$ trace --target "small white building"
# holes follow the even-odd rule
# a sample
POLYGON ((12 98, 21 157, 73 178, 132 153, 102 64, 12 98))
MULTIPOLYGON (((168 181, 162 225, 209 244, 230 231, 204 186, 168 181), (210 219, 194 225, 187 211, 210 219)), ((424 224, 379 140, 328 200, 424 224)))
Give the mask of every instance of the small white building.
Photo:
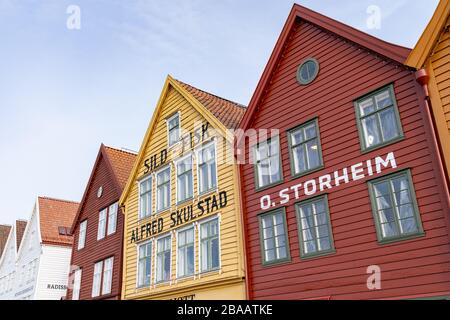
POLYGON ((24 220, 17 220, 13 226, 5 227, 7 226, 2 226, 2 243, 4 240, 3 249, 0 255, 0 300, 8 300, 13 299, 14 294, 13 292, 16 273, 16 269, 17 251, 20 245, 24 231, 28 222, 24 220))
MULTIPOLYGON (((74 202, 43 197, 38 197, 27 226, 24 231, 22 240, 15 256, 14 269, 9 270, 13 275, 9 291, 3 297, 0 291, 0 299, 8 299, 17 300, 21 299, 42 300, 58 300, 66 295, 73 237, 68 234, 78 207, 78 203, 74 202)), ((0 260, 0 272, 4 266, 0 260)))

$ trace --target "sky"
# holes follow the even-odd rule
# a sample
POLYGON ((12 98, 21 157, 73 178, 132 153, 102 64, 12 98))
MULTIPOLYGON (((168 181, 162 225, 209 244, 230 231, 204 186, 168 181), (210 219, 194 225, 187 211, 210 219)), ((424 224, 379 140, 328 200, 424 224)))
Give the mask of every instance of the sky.
MULTIPOLYGON (((0 224, 12 224, 16 218, 28 219, 37 195, 80 201, 101 143, 114 147, 138 150, 168 74, 209 92, 243 104, 248 104, 292 6, 294 2, 285 0, 24 0, 0 0, 0 202, 0 224), (79 16, 74 16, 73 5, 79 7, 79 16)), ((300 4, 387 41, 412 48, 416 43, 436 8, 438 0, 297 0, 300 4), (378 29, 367 23, 373 13, 373 5, 377 8, 381 18, 378 29)))

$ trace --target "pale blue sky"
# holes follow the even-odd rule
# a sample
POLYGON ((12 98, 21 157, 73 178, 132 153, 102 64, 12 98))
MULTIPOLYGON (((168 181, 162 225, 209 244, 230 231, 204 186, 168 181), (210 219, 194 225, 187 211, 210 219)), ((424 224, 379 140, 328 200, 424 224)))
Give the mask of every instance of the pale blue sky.
MULTIPOLYGON (((221 96, 244 104, 248 102, 294 2, 285 0, 26 0, 0 0, 0 199, 2 206, 0 213, 0 223, 11 223, 17 218, 28 218, 36 196, 41 195, 80 201, 100 144, 138 150, 167 74, 221 96), (81 30, 66 29, 66 8, 73 3, 81 8, 81 30)), ((439 0, 299 0, 298 3, 388 41, 413 48, 433 12, 439 0), (382 13, 381 30, 367 30, 367 8, 371 5, 379 6, 382 13)))

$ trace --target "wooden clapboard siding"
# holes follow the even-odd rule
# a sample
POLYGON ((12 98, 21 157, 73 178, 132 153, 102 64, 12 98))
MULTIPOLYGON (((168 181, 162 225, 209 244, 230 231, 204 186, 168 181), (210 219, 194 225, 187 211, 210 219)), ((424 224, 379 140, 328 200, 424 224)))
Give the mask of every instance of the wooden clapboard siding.
POLYGON ((433 115, 440 146, 442 151, 442 156, 446 168, 448 181, 450 181, 450 30, 450 2, 447 0, 440 0, 433 16, 415 47, 408 58, 406 64, 417 69, 426 69, 430 77, 428 86, 431 103, 431 108, 433 115))
MULTIPOLYGON (((80 292, 79 299, 84 300, 92 299, 93 276, 95 263, 114 256, 111 293, 94 298, 97 299, 121 299, 121 288, 123 257, 122 253, 123 243, 124 217, 121 208, 118 209, 116 232, 107 236, 108 215, 106 221, 106 230, 104 239, 97 240, 99 217, 99 212, 118 201, 123 188, 120 182, 131 170, 135 155, 131 153, 101 145, 97 158, 95 163, 78 213, 72 228, 74 239, 71 261, 72 271, 80 267, 82 271, 80 292), (78 250, 80 222, 87 221, 87 229, 84 249, 78 250), (101 186, 103 190, 101 197, 97 197, 97 192, 101 186)), ((70 286, 66 297, 72 300, 72 291, 70 286)))
MULTIPOLYGON (((299 13, 291 28, 283 31, 284 42, 278 44, 260 83, 243 122, 243 129, 279 129, 284 183, 259 192, 255 191, 254 167, 248 163, 241 167, 242 192, 250 299, 310 299, 327 297, 333 299, 380 299, 433 296, 450 293, 450 251, 448 217, 449 209, 446 205, 431 136, 431 128, 427 127, 423 103, 413 70, 392 59, 383 56, 335 33, 333 29, 320 28, 319 24, 333 26, 337 31, 346 28, 336 22, 315 14, 304 8, 293 6, 299 13), (330 215, 336 253, 312 259, 300 258, 298 230, 294 199, 285 205, 291 258, 290 262, 272 266, 262 266, 258 215, 263 212, 260 208, 260 198, 267 194, 279 204, 279 190, 310 180, 393 151, 399 168, 386 170, 383 175, 410 168, 425 235, 415 239, 381 245, 377 240, 366 178, 327 191, 330 215), (392 82, 405 138, 400 141, 367 153, 361 152, 353 101, 392 82), (297 179, 291 177, 287 131, 315 117, 318 117, 324 169, 297 179), (296 72, 300 63, 308 57, 315 57, 320 62, 320 72, 316 80, 307 86, 300 86, 296 79, 296 72), (366 285, 367 277, 366 268, 376 264, 382 269, 382 290, 369 290, 366 285), (307 20, 314 15, 314 23, 307 20)), ((301 190, 299 202, 309 198, 301 190)), ((365 38, 365 34, 349 30, 360 38, 365 38)), ((250 149, 246 144, 247 156, 250 149)), ((443 80, 444 87, 449 81, 443 80)))
MULTIPOLYGON (((179 86, 177 81, 169 77, 164 88, 160 103, 155 112, 148 134, 144 140, 135 168, 135 172, 130 176, 129 189, 122 196, 121 201, 125 206, 125 236, 123 288, 123 299, 169 299, 188 293, 195 293, 201 290, 211 293, 210 299, 217 297, 227 299, 245 299, 244 290, 237 290, 232 294, 226 293, 224 297, 214 293, 217 288, 225 289, 233 284, 240 288, 244 286, 243 249, 239 217, 240 212, 237 188, 237 168, 233 165, 222 163, 217 160, 217 170, 218 192, 227 191, 228 205, 217 212, 197 218, 174 228, 170 228, 170 214, 177 210, 176 199, 176 174, 174 161, 182 157, 175 154, 169 149, 166 164, 153 171, 154 174, 167 165, 171 166, 171 209, 148 218, 139 220, 138 215, 138 180, 145 176, 145 169, 143 161, 167 148, 167 125, 165 120, 175 113, 180 111, 180 121, 183 132, 192 132, 204 123, 209 122, 210 130, 215 129, 222 133, 225 128, 213 119, 206 109, 197 102, 196 109, 186 97, 189 93, 179 86), (176 253, 177 249, 175 235, 172 231, 218 215, 220 219, 220 259, 221 267, 220 271, 199 276, 199 246, 198 229, 195 236, 195 278, 176 279, 176 253), (171 277, 171 282, 145 288, 137 288, 137 244, 130 241, 134 229, 158 218, 164 218, 164 230, 154 237, 142 240, 140 244, 151 239, 155 240, 164 235, 172 234, 171 277)), ((213 194, 219 194, 214 192, 198 197, 198 176, 196 159, 194 159, 193 171, 194 193, 194 199, 179 205, 179 209, 191 204, 196 205, 199 199, 203 199, 213 194)), ((152 204, 154 213, 156 202, 156 186, 155 175, 153 175, 153 181, 152 204)), ((152 260, 152 284, 156 273, 155 253, 152 260)), ((216 145, 218 149, 224 147, 224 141, 219 138, 216 145)), ((186 152, 183 156, 190 153, 186 152)))

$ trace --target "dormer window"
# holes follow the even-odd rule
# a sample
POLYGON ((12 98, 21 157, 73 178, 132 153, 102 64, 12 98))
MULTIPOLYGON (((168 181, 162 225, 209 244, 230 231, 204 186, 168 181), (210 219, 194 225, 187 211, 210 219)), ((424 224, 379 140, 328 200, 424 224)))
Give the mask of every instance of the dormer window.
POLYGON ((177 143, 180 139, 180 120, 179 113, 176 113, 171 117, 167 120, 168 138, 168 143, 169 147, 170 147, 177 143))

